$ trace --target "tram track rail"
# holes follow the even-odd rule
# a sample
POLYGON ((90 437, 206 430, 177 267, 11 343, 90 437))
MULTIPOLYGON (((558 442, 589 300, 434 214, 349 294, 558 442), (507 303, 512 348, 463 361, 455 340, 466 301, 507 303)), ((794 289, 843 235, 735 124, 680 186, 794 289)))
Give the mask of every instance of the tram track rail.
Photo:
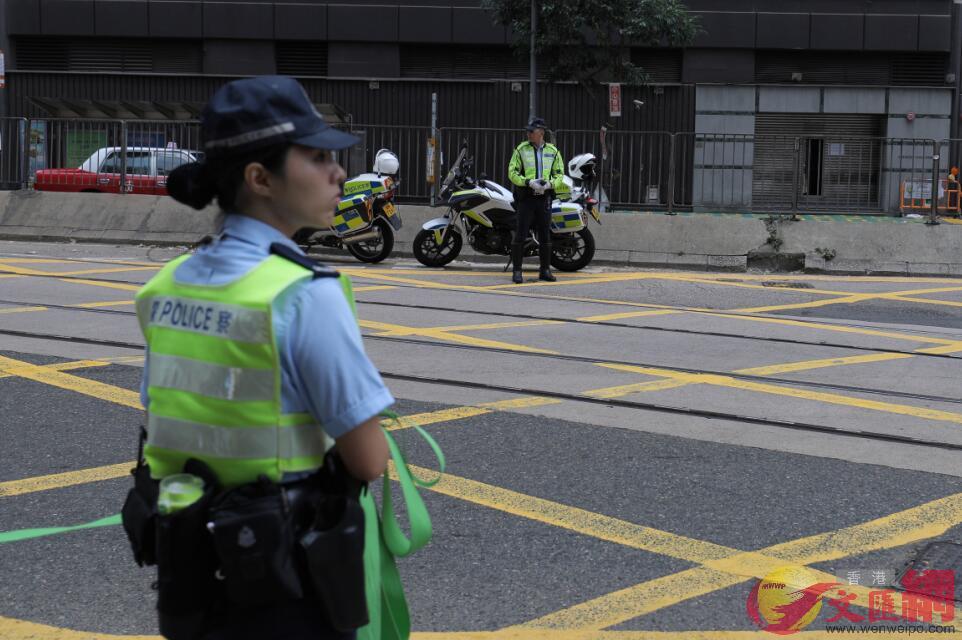
MULTIPOLYGON (((810 346, 843 349, 872 353, 883 353, 952 360, 962 360, 962 356, 880 347, 869 347, 821 340, 815 341, 766 336, 753 336, 721 331, 712 331, 606 321, 588 321, 557 316, 502 312, 430 305, 364 300, 358 299, 357 304, 363 306, 373 306, 436 312, 464 313, 473 315, 537 321, 546 321, 585 326, 596 326, 697 336, 713 337, 800 346, 810 346)), ((131 311, 90 308, 73 305, 61 305, 42 302, 1 300, 0 304, 39 306, 63 310, 124 315, 136 315, 131 311)), ((733 313, 722 310, 709 312, 677 309, 684 313, 737 316, 752 319, 772 319, 772 316, 733 313)), ((64 278, 69 279, 102 281, 112 283, 141 285, 143 283, 102 279, 78 278, 64 278)), ((840 323, 836 325, 844 328, 868 328, 861 325, 840 323)), ((825 324, 820 322, 792 319, 793 322, 805 324, 825 324)), ((902 329, 898 332, 908 336, 912 334, 902 329)))
MULTIPOLYGON (((532 388, 409 374, 390 371, 380 371, 381 375, 386 379, 431 385, 497 392, 521 396, 550 398, 565 401, 686 416, 703 419, 716 419, 796 431, 809 432, 865 440, 953 451, 962 451, 962 444, 942 442, 909 436, 871 431, 729 412, 683 407, 615 398, 601 398, 584 394, 532 388)), ((141 344, 120 341, 75 337, 22 331, 0 330, 0 334, 142 350, 141 344)), ((502 350, 468 345, 456 345, 401 338, 366 336, 381 340, 406 342, 439 347, 496 351, 502 350)), ((513 355, 574 359, 570 357, 503 350, 513 355)), ((943 398, 938 401, 962 403, 962 400, 943 398)), ((595 362, 599 359, 577 358, 575 359, 595 362)), ((909 397, 930 398, 913 394, 904 394, 909 397)), ((764 378, 770 384, 778 379, 764 378)), ((791 384, 802 384, 796 381, 787 381, 791 384)), ((871 394, 873 390, 862 390, 871 394)))
MULTIPOLYGON (((742 317, 749 319, 789 319, 793 322, 801 324, 825 324, 824 321, 807 320, 795 317, 789 318, 770 315, 737 312, 724 309, 706 309, 657 304, 641 305, 633 304, 629 301, 610 301, 588 298, 529 293, 518 291, 505 292, 496 290, 484 290, 461 288, 455 285, 442 288, 431 287, 432 291, 443 292, 468 293, 480 295, 589 304, 603 306, 624 307, 655 311, 672 311, 689 314, 713 316, 724 315, 742 317)), ((122 280, 107 278, 68 276, 61 276, 54 274, 25 274, 20 277, 97 282, 143 286, 145 281, 122 280)), ((560 321, 623 327, 638 329, 674 330, 669 328, 606 322, 590 322, 567 318, 559 318, 560 321)), ((503 313, 441 307, 419 306, 415 305, 411 308, 419 308, 481 314, 504 315, 503 313)), ((422 289, 426 287, 405 283, 390 282, 389 286, 396 289, 422 289)), ((862 329, 875 329, 875 327, 856 323, 836 323, 835 326, 862 329)), ((898 329, 902 333, 923 335, 934 332, 915 329, 898 329)), ((359 300, 358 304, 382 304, 390 306, 404 306, 397 303, 391 303, 359 300)), ((793 291, 804 294, 809 292, 802 289, 776 288, 778 292, 793 291)), ((839 292, 840 297, 846 295, 850 292, 839 292)), ((522 317, 516 314, 506 314, 515 317, 522 317)))
MULTIPOLYGON (((857 394, 875 395, 894 398, 951 404, 962 404, 962 398, 958 398, 867 387, 737 373, 726 371, 682 367, 653 363, 565 354, 533 352, 486 346, 462 344, 395 336, 364 335, 364 340, 428 347, 541 359, 572 363, 595 365, 599 363, 651 369, 660 369, 674 373, 692 375, 720 376, 750 382, 783 385, 857 394)), ((0 335, 78 343, 109 347, 142 350, 143 344, 114 340, 41 333, 37 332, 0 329, 0 335)), ((114 312, 126 315, 135 315, 131 312, 114 312)))

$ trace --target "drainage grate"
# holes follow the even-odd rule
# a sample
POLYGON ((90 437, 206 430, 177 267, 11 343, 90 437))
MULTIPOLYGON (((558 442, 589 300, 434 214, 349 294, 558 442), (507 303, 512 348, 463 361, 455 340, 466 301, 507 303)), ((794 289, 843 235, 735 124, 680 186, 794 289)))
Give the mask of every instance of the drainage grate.
POLYGON ((814 288, 812 284, 805 282, 775 281, 767 281, 761 283, 763 287, 780 288, 805 289, 810 289, 814 288))

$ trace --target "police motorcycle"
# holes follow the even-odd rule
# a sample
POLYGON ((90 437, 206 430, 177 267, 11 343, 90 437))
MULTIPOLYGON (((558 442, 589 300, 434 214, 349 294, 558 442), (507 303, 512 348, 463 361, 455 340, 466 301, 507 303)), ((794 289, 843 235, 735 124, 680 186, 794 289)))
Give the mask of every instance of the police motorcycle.
MULTIPOLYGON (((490 255, 502 255, 510 257, 517 215, 513 207, 514 199, 512 192, 482 175, 477 182, 467 173, 473 163, 464 144, 441 186, 440 197, 448 207, 447 213, 424 224, 414 239, 413 252, 418 261, 426 266, 441 267, 453 261, 460 254, 465 236, 475 252, 490 255)), ((561 271, 578 271, 589 264, 595 252, 595 240, 587 226, 586 209, 600 225, 597 201, 590 195, 596 158, 591 154, 582 154, 572 159, 568 164, 570 176, 564 176, 565 188, 551 204, 552 266, 561 271)), ((525 245, 525 256, 538 256, 538 243, 533 230, 525 245)))
POLYGON ((393 202, 399 182, 399 161, 396 155, 388 149, 380 149, 375 156, 372 172, 361 174, 346 181, 343 186, 343 195, 337 207, 332 227, 326 230, 302 229, 294 237, 294 241, 308 249, 314 246, 334 248, 345 248, 357 259, 366 263, 378 263, 388 257, 393 249, 396 231, 401 229, 402 224, 397 205, 393 202))

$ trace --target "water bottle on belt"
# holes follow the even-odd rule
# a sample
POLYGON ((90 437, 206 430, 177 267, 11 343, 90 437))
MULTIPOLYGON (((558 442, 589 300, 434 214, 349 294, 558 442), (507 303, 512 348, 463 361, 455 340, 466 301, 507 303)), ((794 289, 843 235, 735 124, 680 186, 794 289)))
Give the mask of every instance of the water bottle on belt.
POLYGON ((161 480, 159 488, 159 495, 157 503, 158 512, 162 515, 169 515, 187 507, 194 503, 203 496, 204 488, 204 483, 203 479, 195 475, 187 473, 169 475, 161 480))

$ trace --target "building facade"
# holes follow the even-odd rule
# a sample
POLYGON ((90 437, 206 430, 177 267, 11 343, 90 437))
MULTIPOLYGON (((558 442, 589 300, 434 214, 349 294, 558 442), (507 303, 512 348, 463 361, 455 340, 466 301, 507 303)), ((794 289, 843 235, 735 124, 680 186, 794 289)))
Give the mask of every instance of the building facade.
MULTIPOLYGON (((647 70, 652 82, 646 87, 623 86, 621 116, 610 114, 607 87, 539 82, 539 110, 553 128, 566 131, 659 132, 671 136, 654 161, 650 137, 638 137, 632 168, 620 167, 625 182, 641 181, 642 204, 663 204, 670 193, 676 204, 701 208, 763 205, 818 208, 820 198, 833 207, 844 190, 859 208, 892 210, 905 171, 930 163, 932 151, 884 141, 950 140, 957 130, 958 25, 951 0, 685 0, 702 30, 689 48, 628 48, 624 53, 647 70), (875 137, 877 144, 854 140, 875 137)), ((446 128, 508 130, 513 137, 528 117, 528 64, 512 55, 509 30, 494 24, 478 0, 229 1, 187 0, 0 0, 4 24, 0 42, 6 61, 6 82, 0 101, 7 117, 46 119, 184 121, 194 119, 213 90, 230 77, 271 73, 297 76, 324 113, 348 126, 369 125, 419 130, 431 125, 432 93, 437 96, 437 125, 446 128)), ((592 148, 564 150, 568 155, 585 150, 600 152, 598 136, 590 137, 592 148)))

